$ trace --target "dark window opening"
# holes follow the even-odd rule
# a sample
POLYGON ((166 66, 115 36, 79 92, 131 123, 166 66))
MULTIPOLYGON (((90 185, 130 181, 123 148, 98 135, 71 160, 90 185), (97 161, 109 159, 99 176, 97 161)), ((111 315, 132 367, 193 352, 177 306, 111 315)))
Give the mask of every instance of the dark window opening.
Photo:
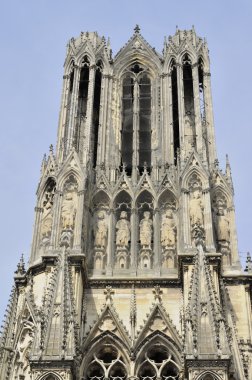
POLYGON ((183 62, 183 74, 184 96, 185 118, 185 124, 186 122, 187 126, 185 129, 185 137, 190 141, 192 145, 195 145, 195 124, 194 101, 193 84, 192 69, 191 62, 188 56, 189 55, 185 55, 183 62))
POLYGON ((177 159, 178 151, 180 147, 180 143, 179 122, 179 118, 178 101, 178 97, 177 76, 177 70, 174 62, 173 61, 172 66, 171 76, 172 88, 172 108, 173 128, 173 134, 174 154, 174 160, 175 166, 177 163, 177 159))
POLYGON ((140 174, 143 170, 145 166, 150 170, 151 164, 151 86, 150 79, 145 75, 140 79, 139 86, 139 168, 140 174))
POLYGON ((121 160, 122 160, 121 164, 125 166, 126 173, 130 175, 132 170, 133 141, 133 112, 134 90, 134 82, 132 77, 128 76, 123 80, 123 87, 122 110, 122 119, 121 142, 121 160))
POLYGON ((201 59, 200 59, 198 63, 198 69, 199 87, 200 105, 200 109, 201 117, 202 121, 205 121, 205 102, 204 85, 204 80, 203 67, 203 63, 201 59))
POLYGON ((98 140, 99 126, 100 106, 101 86, 101 82, 102 76, 99 66, 96 71, 95 78, 94 98, 93 103, 93 123, 92 144, 91 143, 93 154, 93 167, 96 167, 97 159, 98 140))
POLYGON ((77 152, 79 149, 81 129, 81 127, 84 122, 86 116, 87 104, 88 96, 89 74, 89 68, 86 64, 81 70, 80 75, 79 87, 78 96, 78 102, 77 115, 75 132, 74 141, 74 145, 75 145, 77 152))

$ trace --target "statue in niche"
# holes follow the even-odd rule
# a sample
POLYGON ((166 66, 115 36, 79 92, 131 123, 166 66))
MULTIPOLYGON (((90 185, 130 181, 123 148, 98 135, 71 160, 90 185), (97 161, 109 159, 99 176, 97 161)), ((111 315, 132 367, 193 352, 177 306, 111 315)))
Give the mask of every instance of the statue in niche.
POLYGON ((199 189, 195 188, 192 192, 192 196, 189 203, 189 212, 191 224, 192 228, 195 225, 203 227, 204 223, 204 218, 203 214, 204 208, 202 201, 201 193, 199 189))
POLYGON ((104 248, 106 247, 107 240, 108 228, 107 223, 105 219, 105 215, 103 211, 99 211, 97 217, 98 217, 96 226, 95 237, 94 245, 97 249, 97 247, 104 248))
POLYGON ((77 200, 76 187, 72 184, 70 184, 67 188, 66 192, 65 192, 61 210, 61 218, 62 226, 63 230, 72 230, 74 229, 74 225, 77 208, 77 200))
POLYGON ((229 242, 230 240, 230 232, 229 221, 227 217, 225 215, 224 209, 221 205, 220 207, 218 207, 216 215, 216 228, 217 238, 218 242, 229 242))
POLYGON ((127 219, 127 213, 126 211, 122 211, 120 215, 120 219, 117 221, 116 226, 117 233, 116 234, 116 246, 119 248, 124 248, 128 247, 130 238, 130 223, 127 219))
POLYGON ((143 214, 143 218, 140 222, 140 243, 142 247, 149 247, 151 246, 152 232, 152 221, 150 218, 150 213, 149 211, 145 211, 143 214))
POLYGON ((48 187, 47 190, 44 195, 43 206, 43 211, 41 225, 41 232, 42 242, 44 243, 48 242, 49 238, 51 234, 52 226, 52 214, 53 202, 55 191, 55 183, 51 183, 48 187))
POLYGON ((18 364, 22 365, 22 369, 24 373, 29 365, 29 356, 31 347, 34 337, 34 323, 28 320, 23 320, 23 330, 19 341, 17 345, 17 356, 18 364))
POLYGON ((163 249, 170 249, 175 248, 176 236, 176 226, 172 210, 168 209, 163 216, 161 226, 161 245, 163 249))

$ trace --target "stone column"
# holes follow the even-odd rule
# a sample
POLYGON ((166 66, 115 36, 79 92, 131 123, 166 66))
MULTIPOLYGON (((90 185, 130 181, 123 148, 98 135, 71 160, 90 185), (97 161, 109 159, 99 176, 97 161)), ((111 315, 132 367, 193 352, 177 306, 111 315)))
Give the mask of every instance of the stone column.
POLYGON ((95 79, 96 65, 91 65, 93 66, 90 66, 89 76, 88 95, 87 105, 86 118, 86 129, 84 133, 85 133, 83 152, 83 162, 84 166, 86 165, 90 156, 91 142, 92 125, 93 109, 93 103, 94 91, 95 79))
POLYGON ((210 189, 208 188, 203 190, 203 196, 204 214, 204 218, 205 240, 206 245, 207 249, 211 251, 215 251, 215 248, 213 236, 213 229, 212 214, 211 210, 210 193, 210 189))
POLYGON ((106 275, 112 275, 112 268, 114 263, 114 259, 113 254, 115 250, 114 249, 114 233, 115 219, 115 215, 114 217, 115 210, 111 208, 109 211, 108 226, 108 232, 107 251, 107 260, 106 271, 106 275))
POLYGON ((68 128, 68 132, 67 147, 66 156, 70 151, 71 149, 73 144, 73 140, 74 130, 76 126, 76 115, 78 104, 79 81, 80 77, 80 67, 76 66, 75 65, 74 74, 74 79, 72 95, 71 103, 70 107, 69 116, 68 126, 65 126, 68 128))
POLYGON ((52 232, 51 236, 50 249, 54 249, 59 246, 60 229, 61 221, 61 209, 63 193, 62 191, 57 190, 55 191, 54 202, 54 211, 53 215, 52 232))
POLYGON ((81 247, 82 227, 83 212, 84 204, 84 190, 82 190, 78 192, 77 212, 75 220, 74 233, 73 247, 76 251, 77 250, 81 251, 81 247))
POLYGON ((234 207, 231 207, 227 209, 227 217, 230 222, 230 238, 231 258, 231 262, 232 266, 236 267, 236 269, 241 269, 240 258, 239 260, 238 250, 237 233, 236 229, 235 216, 235 211, 234 207))
POLYGON ((203 144, 202 127, 201 118, 200 105, 199 86, 198 69, 198 65, 196 62, 192 67, 193 87, 194 101, 195 121, 196 141, 196 148, 198 153, 204 158, 203 153, 203 144))
POLYGON ((138 102, 139 94, 138 84, 136 80, 134 82, 134 92, 133 113, 133 147, 132 168, 132 175, 133 183, 137 183, 137 174, 138 156, 139 138, 138 138, 139 118, 139 106, 138 102))
POLYGON ((211 88, 210 73, 204 72, 203 83, 204 89, 205 108, 206 118, 206 124, 207 130, 206 143, 208 147, 209 159, 210 168, 214 166, 214 162, 217 158, 215 142, 214 126, 213 111, 212 101, 211 88))
POLYGON ((160 210, 157 208, 155 208, 153 214, 153 238, 154 242, 153 247, 153 252, 154 256, 153 257, 153 261, 154 267, 158 274, 159 273, 160 273, 161 264, 160 253, 160 210))
POLYGON ((64 147, 64 136, 66 127, 66 123, 67 105, 69 88, 70 80, 70 75, 68 74, 63 76, 63 87, 61 99, 61 104, 59 120, 59 125, 57 137, 57 143, 56 154, 59 161, 60 163, 63 159, 64 147))
POLYGON ((138 226, 137 223, 137 212, 135 208, 131 210, 131 254, 130 261, 132 270, 136 271, 137 265, 137 252, 138 254, 137 239, 138 234, 137 231, 138 226))
POLYGON ((249 335, 251 338, 252 334, 252 323, 251 306, 250 289, 250 285, 246 284, 248 285, 243 286, 245 287, 245 289, 246 307, 247 313, 248 325, 249 335))
POLYGON ((183 76, 183 67, 181 64, 177 64, 177 81, 178 101, 179 123, 180 136, 180 140, 181 160, 185 159, 184 158, 183 148, 185 139, 184 124, 185 109, 184 104, 184 95, 183 76))
POLYGON ((36 260, 37 258, 37 253, 39 245, 40 238, 41 222, 42 217, 43 213, 43 208, 39 207, 35 207, 35 220, 33 232, 33 239, 31 253, 31 262, 36 260))
POLYGON ((181 216, 180 222, 178 225, 180 224, 182 226, 181 231, 182 229, 182 234, 181 241, 182 245, 181 249, 186 249, 192 246, 191 233, 191 226, 189 214, 189 198, 190 194, 188 190, 186 189, 181 189, 182 193, 181 198, 181 202, 182 208, 180 218, 181 216))
MULTIPOLYGON (((109 125, 107 124, 107 120, 110 110, 109 108, 111 103, 111 77, 108 75, 103 75, 102 80, 102 87, 101 114, 100 118, 101 122, 101 126, 99 136, 99 143, 98 160, 98 164, 100 164, 105 161, 106 149, 107 143, 108 141, 107 130, 109 130, 109 125)), ((110 162, 109 160, 108 163, 110 162)))

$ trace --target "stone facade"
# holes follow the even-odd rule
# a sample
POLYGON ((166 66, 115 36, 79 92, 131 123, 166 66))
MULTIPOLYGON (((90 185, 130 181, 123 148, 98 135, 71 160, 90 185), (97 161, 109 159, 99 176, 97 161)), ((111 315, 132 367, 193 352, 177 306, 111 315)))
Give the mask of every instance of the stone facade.
POLYGON ((136 26, 133 36, 113 58, 109 42, 94 33, 81 33, 80 37, 70 40, 67 49, 56 153, 51 146, 48 157, 43 160, 37 194, 33 240, 29 265, 26 270, 22 258, 18 266, 1 337, 0 358, 0 378, 7 380, 76 380, 123 379, 156 380, 252 380, 251 259, 248 255, 246 272, 242 272, 238 254, 231 172, 228 159, 225 172, 219 168, 215 145, 208 48, 206 42, 192 30, 177 30, 175 35, 166 39, 162 55, 147 43, 136 26))

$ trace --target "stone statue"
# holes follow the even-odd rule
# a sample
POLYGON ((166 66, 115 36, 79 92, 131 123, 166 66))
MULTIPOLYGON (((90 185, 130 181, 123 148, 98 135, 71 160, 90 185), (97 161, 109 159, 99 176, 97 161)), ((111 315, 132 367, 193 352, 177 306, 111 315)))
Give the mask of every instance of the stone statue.
POLYGON ((130 223, 127 219, 127 213, 126 211, 122 211, 120 215, 120 219, 117 221, 116 226, 117 233, 116 234, 116 245, 117 247, 121 247, 123 248, 128 247, 130 236, 130 223))
POLYGON ((223 207, 219 207, 217 211, 216 218, 216 226, 217 240, 220 242, 229 242, 230 240, 230 232, 229 221, 226 216, 225 216, 223 207))
POLYGON ((140 222, 140 243, 142 247, 149 247, 151 246, 152 232, 152 221, 150 218, 150 213, 149 211, 145 211, 143 214, 144 217, 143 218, 140 222))
POLYGON ((44 196, 43 207, 43 211, 41 225, 41 235, 43 239, 46 238, 50 237, 52 228, 52 211, 54 194, 55 190, 55 185, 53 188, 52 186, 45 192, 44 196))
POLYGON ((176 228, 175 221, 173 215, 172 210, 168 209, 163 216, 162 220, 161 229, 161 246, 165 249, 169 248, 173 248, 175 247, 176 235, 176 228))
POLYGON ((197 225, 199 226, 203 226, 204 224, 204 219, 203 214, 204 208, 202 203, 201 194, 199 190, 198 189, 194 189, 192 193, 192 198, 190 199, 189 206, 189 212, 191 224, 191 226, 197 225))
POLYGON ((105 248, 106 247, 107 239, 108 228, 107 223, 105 219, 105 215, 103 211, 100 211, 98 214, 98 218, 96 227, 95 236, 94 246, 97 247, 105 248))
POLYGON ((77 204, 76 193, 75 189, 73 185, 68 186, 68 190, 64 195, 64 197, 61 210, 61 214, 62 226, 63 230, 69 229, 73 230, 74 226, 75 217, 77 209, 77 204))
POLYGON ((20 339, 17 345, 17 350, 18 362, 22 364, 23 366, 23 371, 25 371, 29 364, 29 356, 30 350, 34 337, 34 324, 28 320, 24 320, 23 323, 23 331, 20 339))

